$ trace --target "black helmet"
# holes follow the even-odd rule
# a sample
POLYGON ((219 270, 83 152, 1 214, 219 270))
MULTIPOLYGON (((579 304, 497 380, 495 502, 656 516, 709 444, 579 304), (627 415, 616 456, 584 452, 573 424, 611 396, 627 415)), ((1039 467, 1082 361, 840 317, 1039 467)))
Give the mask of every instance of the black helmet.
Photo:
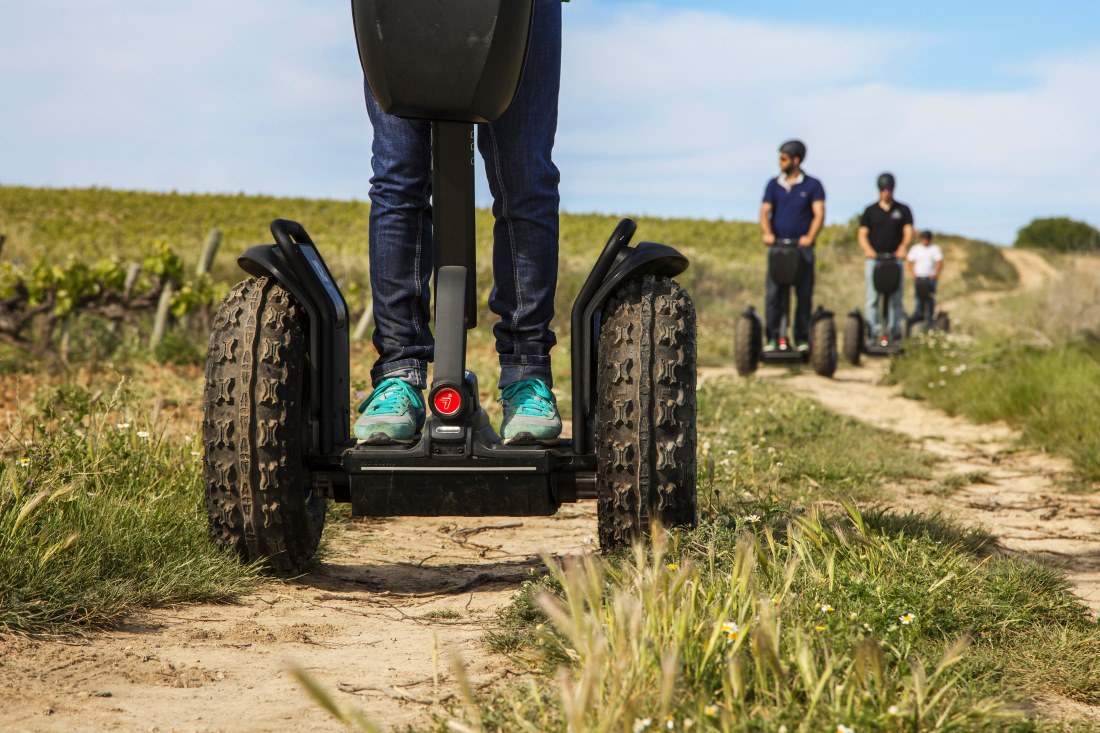
POLYGON ((779 152, 787 155, 793 158, 798 158, 802 161, 805 161, 806 151, 806 146, 801 140, 790 140, 779 146, 779 152))
POLYGON ((933 232, 930 230, 924 230, 920 232, 919 239, 926 239, 931 242, 933 238, 933 232))
POLYGON ((888 172, 884 172, 877 178, 877 186, 880 191, 885 190, 894 191, 896 182, 894 175, 888 172))

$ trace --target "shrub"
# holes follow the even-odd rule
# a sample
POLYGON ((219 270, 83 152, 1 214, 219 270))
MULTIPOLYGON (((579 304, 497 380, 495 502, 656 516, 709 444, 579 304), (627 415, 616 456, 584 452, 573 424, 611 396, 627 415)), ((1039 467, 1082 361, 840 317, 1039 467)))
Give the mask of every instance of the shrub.
POLYGON ((1035 219, 1019 231, 1015 245, 1017 247, 1057 252, 1100 251, 1100 231, 1086 223, 1063 217, 1035 219))

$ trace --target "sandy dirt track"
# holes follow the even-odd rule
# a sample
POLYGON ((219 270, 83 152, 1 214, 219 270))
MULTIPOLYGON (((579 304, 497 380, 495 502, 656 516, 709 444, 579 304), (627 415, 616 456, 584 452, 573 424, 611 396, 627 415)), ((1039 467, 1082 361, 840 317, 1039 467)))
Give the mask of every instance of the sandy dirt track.
POLYGON ((578 553, 594 551, 595 517, 593 504, 566 505, 554 518, 414 519, 356 522, 333 534, 333 550, 318 572, 291 583, 270 585, 237 605, 200 605, 138 613, 116 630, 63 641, 0 639, 0 731, 324 731, 344 729, 306 696, 288 669, 301 666, 345 706, 353 706, 388 729, 426 720, 431 711, 441 712, 457 691, 449 660, 460 655, 475 688, 513 677, 506 659, 489 651, 484 642, 486 632, 530 569, 540 567, 539 552, 578 553))

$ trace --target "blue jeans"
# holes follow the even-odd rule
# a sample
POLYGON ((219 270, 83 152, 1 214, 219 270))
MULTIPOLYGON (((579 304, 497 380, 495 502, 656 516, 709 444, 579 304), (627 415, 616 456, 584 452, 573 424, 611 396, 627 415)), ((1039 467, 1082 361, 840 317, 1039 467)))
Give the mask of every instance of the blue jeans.
MULTIPOLYGON (((873 337, 881 336, 883 331, 879 303, 879 296, 874 284, 874 269, 876 265, 876 259, 865 259, 866 304, 867 320, 873 337)), ((896 341, 902 338, 903 295, 904 285, 904 270, 900 275, 898 287, 888 300, 888 326, 891 339, 896 341)))
MULTIPOLYGON (((494 285, 489 298, 489 309, 501 319, 493 326, 501 369, 499 387, 532 377, 552 385, 550 350, 557 341, 550 325, 553 316, 558 266, 559 171, 551 159, 557 124, 561 61, 561 0, 536 0, 532 35, 524 73, 513 104, 496 122, 477 125, 477 143, 485 164, 494 206, 493 259, 494 285)), ((427 363, 434 359, 434 338, 430 329, 430 280, 433 268, 431 189, 431 122, 408 120, 384 114, 366 85, 366 106, 373 128, 369 259, 375 323, 373 341, 379 356, 370 374, 374 384, 395 375, 420 388, 427 385, 427 363)))

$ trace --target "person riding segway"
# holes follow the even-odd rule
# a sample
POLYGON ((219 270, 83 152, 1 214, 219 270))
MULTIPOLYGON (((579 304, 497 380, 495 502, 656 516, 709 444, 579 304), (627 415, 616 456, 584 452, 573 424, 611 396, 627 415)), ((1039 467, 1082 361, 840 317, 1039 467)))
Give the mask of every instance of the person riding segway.
POLYGON ((761 351, 759 315, 751 305, 743 314, 735 328, 735 361, 739 372, 744 375, 755 370, 757 361, 793 364, 810 361, 819 375, 832 376, 836 366, 835 327, 831 313, 820 307, 811 315, 814 283, 815 241, 825 221, 825 191, 820 181, 804 173, 801 166, 806 154, 806 146, 801 140, 789 140, 779 147, 779 175, 767 182, 759 215, 762 242, 769 249, 766 279, 764 344, 761 351), (791 289, 796 290, 797 300, 793 330, 793 350, 789 336, 791 289))
POLYGON ((908 335, 915 335, 922 332, 935 330, 938 326, 947 323, 946 313, 936 313, 936 295, 937 285, 944 263, 944 256, 940 247, 933 242, 933 232, 926 230, 920 233, 918 243, 911 247, 906 258, 906 270, 914 280, 915 308, 908 320, 908 335))
POLYGON ((866 322, 858 309, 850 313, 845 328, 845 355, 851 363, 858 364, 860 352, 886 356, 900 350, 904 312, 903 305, 903 275, 902 264, 913 237, 913 215, 908 206, 894 199, 895 179, 893 174, 886 172, 877 177, 879 200, 867 207, 860 218, 857 241, 865 257, 866 322))
MULTIPOLYGON (((549 315, 534 300, 524 321, 515 288, 532 280, 498 270, 493 310, 505 310, 511 293, 517 301, 511 327, 526 323, 501 358, 501 380, 507 405, 500 435, 479 402, 478 377, 466 368, 467 332, 477 325, 473 126, 496 123, 522 94, 524 73, 549 84, 536 67, 555 64, 550 37, 561 23, 550 0, 482 0, 439 4, 436 0, 351 0, 362 72, 382 114, 429 122, 416 139, 417 165, 428 165, 430 177, 417 179, 431 194, 430 207, 419 211, 420 224, 432 223, 434 260, 400 289, 386 277, 409 279, 409 274, 385 271, 380 284, 413 300, 409 307, 427 314, 427 286, 434 269, 434 354, 423 348, 373 373, 377 403, 393 420, 365 420, 351 437, 349 308, 318 247, 301 224, 281 218, 270 224, 275 243, 252 246, 237 261, 250 276, 227 295, 214 319, 206 370, 203 430, 205 490, 209 531, 216 545, 283 574, 307 571, 320 541, 328 500, 349 502, 354 516, 550 516, 565 502, 595 498, 600 546, 610 550, 645 534, 654 525, 693 525, 696 520, 696 316, 689 296, 672 278, 685 270, 689 261, 672 247, 647 241, 630 244, 637 225, 625 218, 615 228, 574 300, 571 321, 572 436, 551 446, 539 441, 557 436, 557 417, 548 383, 529 385, 548 366, 549 332, 538 324, 549 315), (413 383, 431 354, 435 364, 430 390, 423 398, 413 383), (517 344, 533 327, 542 337, 528 350, 517 344), (516 394, 507 386, 527 382, 530 394, 516 394), (529 59, 528 48, 551 59, 529 59), (509 275, 522 282, 500 284, 509 275)), ((416 248, 426 244, 425 229, 414 229, 416 248)), ((553 290, 544 271, 538 288, 553 290)), ((378 243, 372 215, 371 248, 378 243)))

